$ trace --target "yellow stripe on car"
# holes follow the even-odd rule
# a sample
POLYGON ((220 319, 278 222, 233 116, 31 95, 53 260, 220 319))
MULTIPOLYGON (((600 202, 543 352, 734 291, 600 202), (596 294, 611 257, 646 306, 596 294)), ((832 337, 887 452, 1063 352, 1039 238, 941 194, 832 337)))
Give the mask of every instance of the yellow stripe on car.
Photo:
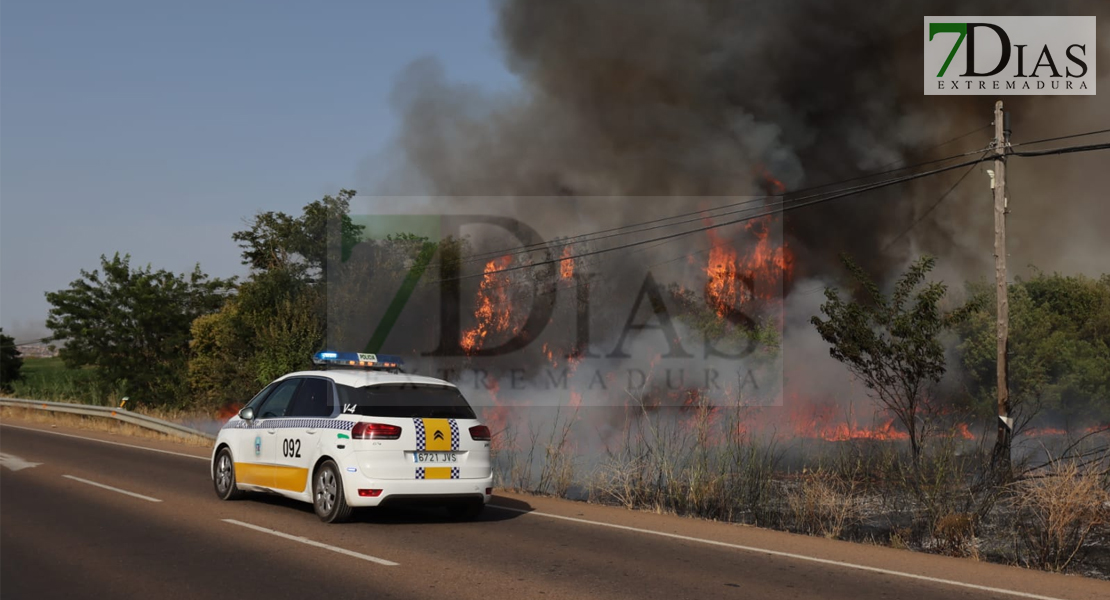
POLYGON ((302 468, 277 465, 267 465, 235 462, 235 469, 236 476, 239 482, 247 484, 299 492, 304 491, 308 478, 308 469, 302 468))
POLYGON ((424 479, 451 479, 451 467, 426 467, 424 470, 424 479))

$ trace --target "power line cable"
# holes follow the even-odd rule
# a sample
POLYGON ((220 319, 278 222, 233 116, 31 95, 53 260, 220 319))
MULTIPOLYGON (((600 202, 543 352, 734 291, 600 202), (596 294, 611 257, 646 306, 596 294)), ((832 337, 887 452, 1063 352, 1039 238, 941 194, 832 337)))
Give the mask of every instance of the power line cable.
MULTIPOLYGON (((704 218, 727 216, 741 212, 735 211, 719 214, 709 214, 717 211, 739 207, 766 200, 771 197, 748 198, 740 202, 666 217, 623 226, 615 227, 559 239, 565 246, 654 230, 666 227, 687 224, 694 220, 690 220, 664 225, 656 224, 700 214, 704 218)), ((869 173, 851 178, 792 191, 787 194, 801 193, 832 186, 925 166, 976 154, 981 150, 975 150, 947 157, 882 171, 869 173)), ((549 249, 549 242, 537 242, 516 247, 478 253, 469 256, 459 264, 482 262, 495 257, 514 256, 549 249)), ((1093 135, 1110 132, 1110 129, 1097 130, 1024 142, 1010 145, 1010 148, 1093 135)), ((990 127, 989 124, 965 133, 925 149, 927 151, 941 147, 960 140, 990 127)), ((1064 152, 1043 152, 1043 154, 1011 153, 1017 156, 1045 155, 1064 152)), ((1102 149, 1098 145, 1085 149, 1102 149)), ((895 161, 884 166, 896 165, 899 161, 895 161)), ((427 268, 437 267, 436 263, 427 268)))
MULTIPOLYGON (((896 242, 909 233, 936 209, 940 204, 944 202, 967 177, 975 168, 977 164, 972 164, 955 183, 951 186, 934 202, 905 229, 882 247, 881 251, 885 251, 891 247, 896 242)), ((980 158, 981 162, 986 156, 988 151, 980 158)))
MULTIPOLYGON (((716 211, 734 208, 766 200, 773 196, 755 197, 739 202, 670 216, 563 238, 557 240, 567 245, 617 237, 616 232, 647 226, 655 226, 622 233, 621 235, 653 230, 663 227, 689 223, 690 221, 665 225, 655 225, 663 222, 698 215, 706 218, 724 216, 720 215, 706 214, 716 211)), ((881 171, 866 173, 855 177, 790 191, 789 194, 803 193, 869 178, 917 168, 976 154, 982 150, 974 150, 963 153, 881 171)), ((493 258, 523 254, 548 248, 548 242, 537 242, 514 247, 476 253, 466 258, 462 264, 487 260, 493 258)), ((988 125, 970 131, 925 149, 927 151, 955 142, 986 129, 988 125)), ((880 168, 885 168, 903 161, 895 161, 880 168)))
MULTIPOLYGON (((634 231, 616 233, 620 227, 575 237, 581 238, 609 231, 615 232, 576 242, 569 242, 569 238, 561 240, 568 246, 574 243, 581 243, 590 242, 681 225, 688 224, 710 218, 716 218, 735 215, 752 210, 751 208, 743 208, 727 212, 709 215, 672 223, 654 225, 634 231)), ((545 242, 529 245, 537 247, 533 250, 529 250, 527 246, 519 248, 516 252, 507 251, 489 252, 483 254, 473 255, 466 260, 460 261, 459 265, 477 262, 484 262, 486 257, 503 257, 529 253, 540 250, 550 250, 548 244, 545 242)), ((772 200, 777 197, 772 196, 749 199, 739 203, 691 213, 686 213, 626 227, 633 227, 680 218, 694 214, 698 214, 772 200)), ((983 150, 974 151, 921 163, 915 165, 872 174, 846 180, 841 183, 901 171, 907 169, 949 160, 982 152, 983 150)), ((792 194, 828 186, 816 186, 778 197, 790 201, 810 199, 822 195, 816 194, 794 198, 788 197, 792 194)), ((588 253, 583 255, 569 256, 553 259, 557 262, 574 259, 578 256, 587 256, 593 253, 588 253)), ((846 190, 867 190, 871 184, 863 184, 846 190)), ((536 266, 544 263, 531 263, 536 266)))
POLYGON ((1099 150, 1110 149, 1110 143, 1096 144, 1055 148, 1051 149, 1036 151, 1011 152, 1007 155, 1022 157, 1034 157, 1084 152, 1099 150))
MULTIPOLYGON (((783 201, 784 206, 761 213, 744 218, 699 229, 694 231, 701 231, 769 216, 797 208, 852 195, 895 184, 905 180, 919 178, 916 176, 892 179, 876 184, 848 188, 840 192, 834 197, 822 198, 820 194, 794 200, 808 199, 809 201, 788 206, 784 205, 788 200, 783 201)), ((733 240, 724 240, 701 249, 648 265, 648 269, 695 256, 719 247, 731 244, 733 240)), ((520 269, 552 263, 558 263, 574 259, 575 257, 553 259, 544 263, 534 263, 480 274, 481 276, 496 275, 504 271, 520 269)), ((653 245, 635 250, 627 254, 640 252, 661 246, 674 240, 675 236, 665 236, 643 241, 647 243, 662 240, 653 245)), ((537 292, 536 296, 543 296, 563 290, 575 289, 579 284, 575 283, 563 286, 554 285, 549 289, 537 292)), ((983 161, 982 157, 990 151, 986 150, 978 160, 936 170, 936 172, 942 172, 970 164, 969 172, 977 164, 983 161)), ((523 282, 507 282, 497 285, 488 286, 484 289, 501 289, 523 285, 523 282)), ((585 266, 595 266, 603 261, 599 256, 590 264, 584 265, 579 262, 575 262, 574 266, 576 270, 585 266)), ((590 253, 584 253, 578 256, 598 255, 609 250, 601 250, 590 253)), ((620 247, 611 249, 615 251, 631 247, 638 244, 627 244, 620 247)), ((453 281, 452 277, 438 281, 453 281)), ((457 279, 469 278, 471 276, 465 276, 457 279)), ((438 282, 433 280, 432 284, 438 282)))
MULTIPOLYGON (((968 176, 976 167, 973 163, 961 177, 938 198, 925 212, 920 215, 905 229, 883 247, 883 252, 918 225, 934 210, 949 197, 952 193, 968 176)), ((1008 153, 1017 156, 1030 157, 1077 152, 1106 149, 1110 144, 1096 144, 1092 145, 1053 149, 1042 151, 1008 153)), ((1101 130, 1026 142, 1008 146, 1010 148, 1015 146, 1048 142, 1074 138, 1110 132, 1110 128, 1101 130)), ((823 285, 800 292, 806 294, 824 287, 823 285)), ((984 161, 987 153, 980 157, 980 162, 984 161)))
MULTIPOLYGON (((881 251, 884 252, 900 239, 906 235, 918 225, 949 196, 968 176, 974 170, 978 163, 970 165, 967 171, 951 186, 932 204, 905 229, 882 247, 881 251)), ((804 295, 823 289, 827 286, 820 285, 802 290, 798 290, 792 293, 804 295)), ((989 151, 988 149, 980 159, 980 163, 989 151)))
POLYGON ((1110 128, 1093 131, 1090 131, 1074 134, 1023 142, 1009 145, 1012 148, 1022 146, 1049 142, 1088 136, 1101 134, 1110 132, 1110 128))
POLYGON ((805 198, 783 200, 779 202, 780 206, 758 214, 741 217, 736 219, 664 235, 658 237, 626 243, 613 247, 588 251, 573 255, 503 268, 486 272, 441 279, 429 283, 439 283, 469 279, 558 263, 567 260, 572 260, 644 245, 658 241, 671 240, 693 234, 752 220, 759 217, 772 215, 877 189, 979 163, 981 159, 977 159, 910 175, 893 178, 833 193, 805 201, 805 198), (787 207, 786 202, 797 202, 787 207))
MULTIPOLYGON (((747 216, 728 221, 619 245, 614 247, 592 250, 573 255, 503 268, 477 274, 471 274, 437 280, 429 283, 438 283, 470 279, 563 262, 640 246, 658 241, 667 241, 688 235, 718 228, 833 200, 968 166, 973 166, 987 160, 987 152, 979 150, 984 153, 975 159, 923 172, 902 176, 834 192, 827 195, 820 194, 804 198, 785 198, 778 201, 779 206, 762 213, 747 216)), ((1015 156, 1040 156, 1082 152, 1106 149, 1110 148, 1110 143, 1056 148, 1048 150, 1011 153, 1015 156)))

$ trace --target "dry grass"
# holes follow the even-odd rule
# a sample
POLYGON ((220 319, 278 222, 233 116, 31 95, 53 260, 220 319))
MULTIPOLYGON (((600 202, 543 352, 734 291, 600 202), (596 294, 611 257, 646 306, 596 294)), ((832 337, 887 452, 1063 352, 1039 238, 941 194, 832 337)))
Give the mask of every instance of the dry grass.
POLYGON ((202 447, 212 447, 211 440, 198 437, 187 438, 172 436, 131 424, 107 418, 53 412, 42 410, 0 406, 0 420, 16 419, 30 422, 55 426, 69 427, 131 437, 173 442, 202 447))
POLYGON ((1055 462, 1042 473, 1012 484, 1016 540, 1016 549, 1020 560, 1027 565, 1054 571, 1064 571, 1083 550, 1085 542, 1094 531, 1110 523, 1110 499, 1105 474, 1083 468, 1075 461, 1055 462))
MULTIPOLYGON (((522 491, 581 498, 631 509, 751 524, 858 542, 887 543, 892 547, 1055 570, 1072 570, 1099 577, 1110 577, 1110 446, 1098 440, 1071 450, 1071 468, 1058 459, 1038 475, 1007 486, 991 471, 992 436, 983 435, 975 443, 956 435, 936 434, 925 440, 919 460, 910 460, 905 445, 890 441, 850 440, 836 443, 804 440, 784 441, 771 430, 752 436, 749 426, 756 417, 745 406, 719 407, 693 396, 682 407, 671 407, 639 397, 630 397, 622 426, 614 420, 602 439, 602 453, 592 453, 575 415, 519 424, 520 435, 508 427, 496 456, 499 485, 522 491)), ((1015 471, 1025 472, 1030 456, 1015 456, 1015 471)))
POLYGON ((847 528, 859 523, 861 514, 857 494, 857 486, 854 480, 846 480, 824 470, 819 470, 814 472, 804 473, 800 484, 786 492, 786 500, 793 527, 796 531, 832 538, 839 538, 847 528))
POLYGON ((775 440, 755 441, 741 430, 742 410, 732 413, 700 401, 685 409, 687 418, 664 411, 632 410, 616 447, 607 447, 606 458, 595 471, 588 485, 591 500, 632 508, 694 516, 718 520, 766 523, 772 513, 772 479, 778 457, 775 440))
POLYGON ((568 421, 545 422, 539 432, 529 427, 523 445, 511 444, 500 458, 517 490, 565 495, 567 489, 586 489, 591 501, 647 511, 753 524, 839 539, 888 543, 893 547, 1010 563, 1055 571, 1076 570, 1102 577, 1108 576, 1103 557, 1110 528, 1110 479, 1097 448, 1078 455, 1087 462, 1057 460, 1036 476, 1005 487, 989 473, 989 440, 975 444, 942 437, 927 444, 917 464, 909 460, 904 447, 888 442, 856 441, 840 443, 780 446, 775 438, 755 438, 745 433, 743 410, 715 408, 698 402, 677 412, 630 406, 621 432, 607 440, 602 460, 585 470, 586 480, 574 480, 572 465, 583 465, 586 457, 576 456, 568 421))
POLYGON ((575 457, 571 441, 571 433, 578 414, 576 407, 568 418, 561 418, 561 407, 556 413, 549 438, 544 448, 545 458, 536 490, 541 493, 548 493, 561 497, 565 497, 573 484, 575 473, 574 461, 575 457))
POLYGON ((936 541, 938 551, 947 555, 961 557, 978 557, 978 548, 974 532, 976 519, 974 515, 967 513, 953 513, 940 518, 934 528, 933 535, 936 541))

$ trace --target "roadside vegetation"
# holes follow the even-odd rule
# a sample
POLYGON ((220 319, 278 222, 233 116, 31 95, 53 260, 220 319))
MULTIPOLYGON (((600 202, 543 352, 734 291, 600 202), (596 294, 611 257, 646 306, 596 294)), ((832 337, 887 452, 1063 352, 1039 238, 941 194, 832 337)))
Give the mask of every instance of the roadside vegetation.
POLYGON ((2 328, 0 328, 0 391, 10 392, 12 388, 12 384, 22 379, 22 373, 23 359, 16 343, 15 339, 2 333, 2 328))
POLYGON ((1012 478, 1001 484, 991 473, 993 438, 985 434, 972 441, 945 431, 926 438, 915 461, 907 442, 863 439, 836 441, 790 439, 776 432, 746 433, 767 409, 701 406, 657 411, 630 405, 621 428, 601 454, 577 454, 575 440, 591 436, 591 425, 570 415, 529 424, 524 418, 505 429, 495 458, 497 486, 514 490, 615 505, 625 508, 742 523, 831 538, 1087 575, 1110 579, 1110 431, 1105 429, 1050 439, 1017 438, 1012 478), (1049 446, 1060 454, 1045 454, 1049 446))
POLYGON ((110 388, 99 388, 93 368, 68 368, 60 357, 24 358, 21 379, 12 382, 5 391, 14 397, 45 400, 78 402, 92 404, 101 404, 103 400, 113 395, 110 388))
POLYGON ((1012 338, 1011 388, 1015 399, 1015 436, 1005 438, 1007 461, 998 461, 995 435, 993 287, 971 283, 966 303, 946 309, 946 287, 926 282, 934 261, 924 258, 913 264, 886 294, 848 259, 846 263, 852 283, 846 291, 827 290, 822 314, 812 319, 834 356, 863 381, 879 411, 895 418, 909 435, 905 441, 881 439, 799 440, 758 426, 769 407, 713 406, 702 400, 669 410, 659 409, 658 399, 638 397, 626 408, 619 433, 609 437, 601 459, 574 454, 575 440, 589 438, 588 425, 565 416, 539 423, 518 419, 503 431, 497 460, 499 484, 516 490, 590 500, 630 508, 750 524, 833 538, 1110 578, 1110 280, 1041 274, 1011 284, 1012 338), (1040 433, 1030 425, 1038 420, 1061 425, 1040 433), (974 432, 966 430, 967 423, 981 424, 974 432))
MULTIPOLYGON (((617 424, 602 436, 574 408, 564 407, 541 421, 509 420, 496 434, 496 477, 500 487, 643 509, 778 528, 795 532, 1110 577, 1110 325, 1110 279, 1039 273, 1011 284, 1011 395, 1014 406, 1014 437, 995 440, 993 286, 970 282, 963 302, 954 304, 946 287, 927 278, 935 262, 925 256, 885 288, 846 258, 846 285, 826 290, 825 303, 811 321, 836 358, 863 383, 877 413, 888 416, 907 439, 798 440, 760 426, 762 408, 712 405, 697 389, 683 390, 687 403, 671 410, 651 395, 631 397, 617 424), (1037 434, 1046 422, 1059 431, 1048 437, 1037 434)), ((244 279, 213 279, 199 268, 183 274, 132 265, 128 256, 101 257, 100 266, 47 297, 52 307, 48 321, 60 356, 22 359, 9 336, 4 336, 0 388, 12 396, 119 406, 170 419, 226 418, 274 377, 310 366, 310 356, 326 343, 361 350, 365 333, 327 327, 349 319, 329 312, 389 304, 394 290, 435 278, 419 278, 434 254, 441 272, 449 272, 472 252, 464 239, 433 243, 418 235, 390 236, 360 244, 366 227, 348 216, 351 190, 306 204, 301 214, 259 213, 233 236, 250 271, 244 279), (368 252, 372 260, 348 261, 353 252, 368 252)), ((724 346, 745 344, 754 335, 762 352, 781 352, 782 338, 772 323, 755 323, 742 335, 685 290, 671 289, 681 320, 724 346)), ((440 332, 429 330, 419 344, 432 348, 440 332)), ((459 293, 448 283, 441 293, 459 293)))
MULTIPOLYGON (((172 436, 153 430, 128 423, 105 418, 43 411, 18 407, 2 406, 0 410, 0 420, 9 422, 13 420, 44 425, 48 425, 52 428, 71 428, 123 436, 140 438, 179 444, 183 444, 211 449, 212 443, 210 439, 197 436, 172 436)), ((162 418, 172 418, 173 415, 161 414, 150 415, 162 418)))

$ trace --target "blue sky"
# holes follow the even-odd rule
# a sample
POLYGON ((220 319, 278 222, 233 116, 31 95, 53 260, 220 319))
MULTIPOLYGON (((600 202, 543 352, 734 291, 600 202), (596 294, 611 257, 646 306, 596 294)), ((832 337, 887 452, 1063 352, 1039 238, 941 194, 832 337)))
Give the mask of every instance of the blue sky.
POLYGON ((81 2, 5 0, 0 9, 0 326, 19 337, 46 334, 41 325, 48 308, 42 293, 66 287, 83 269, 95 268, 100 254, 131 253, 134 262, 184 272, 197 262, 210 274, 225 276, 245 273, 230 234, 243 226, 243 219, 261 210, 298 211, 303 204, 344 187, 358 187, 360 167, 384 150, 397 131, 398 119, 388 104, 394 78, 410 61, 431 55, 441 62, 449 78, 497 90, 515 87, 515 79, 504 67, 490 6, 482 2, 179 2, 121 1, 81 2))

